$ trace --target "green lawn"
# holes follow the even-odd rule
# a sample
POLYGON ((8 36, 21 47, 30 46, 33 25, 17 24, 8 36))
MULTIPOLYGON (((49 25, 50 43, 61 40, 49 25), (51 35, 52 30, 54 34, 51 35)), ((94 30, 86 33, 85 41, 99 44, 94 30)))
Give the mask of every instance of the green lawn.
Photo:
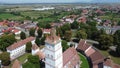
POLYGON ((31 56, 31 53, 28 53, 24 54, 25 55, 18 57, 20 58, 17 58, 19 61, 23 63, 27 58, 30 54, 31 56))
POLYGON ((82 66, 79 68, 89 68, 89 65, 87 60, 85 56, 79 53, 80 59, 82 62, 80 66, 82 66))
POLYGON ((3 13, 5 14, 0 14, 0 18, 6 19, 9 18, 14 17, 14 15, 7 13, 3 13))
MULTIPOLYGON (((18 61, 19 59, 20 63, 22 63, 23 64, 25 60, 26 60, 29 55, 31 55, 31 53, 25 53, 25 54, 17 58, 18 61)), ((11 68, 12 65, 15 60, 13 60, 9 66, 11 68)))
POLYGON ((108 51, 106 51, 100 50, 100 51, 103 55, 107 57, 110 56, 111 56, 111 58, 113 61, 114 62, 118 64, 120 64, 120 57, 115 57, 109 54, 108 51))

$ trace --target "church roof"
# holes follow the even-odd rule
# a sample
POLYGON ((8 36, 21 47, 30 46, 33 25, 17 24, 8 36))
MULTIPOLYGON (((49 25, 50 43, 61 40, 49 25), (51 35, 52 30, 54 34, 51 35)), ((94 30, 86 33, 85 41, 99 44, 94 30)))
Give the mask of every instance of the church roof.
POLYGON ((12 66, 12 68, 21 68, 21 65, 19 61, 17 60, 15 60, 12 66))
POLYGON ((87 40, 81 39, 78 45, 77 49, 80 50, 84 51, 89 48, 90 44, 87 44, 86 41, 87 40))
POLYGON ((74 66, 77 65, 80 60, 80 59, 77 52, 74 47, 71 47, 67 49, 63 54, 63 66, 64 66, 68 63, 70 62, 70 65, 74 66))
POLYGON ((50 32, 50 36, 47 36, 45 42, 47 43, 54 44, 60 41, 60 37, 58 36, 56 36, 56 32, 55 28, 52 28, 50 32))
POLYGON ((13 50, 21 46, 22 46, 28 42, 29 42, 35 39, 35 37, 31 37, 27 38, 23 40, 17 42, 13 44, 6 48, 9 50, 13 50))
POLYGON ((33 50, 35 50, 39 48, 35 43, 32 47, 33 50))

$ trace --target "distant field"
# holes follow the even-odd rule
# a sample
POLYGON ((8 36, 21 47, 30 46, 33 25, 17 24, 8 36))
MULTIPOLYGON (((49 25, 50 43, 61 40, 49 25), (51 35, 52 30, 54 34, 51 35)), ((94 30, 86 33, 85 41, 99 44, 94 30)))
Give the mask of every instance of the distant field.
MULTIPOLYGON (((102 19, 104 19, 108 20, 112 19, 112 17, 110 16, 98 16, 102 19)), ((120 18, 113 18, 114 19, 112 20, 119 21, 120 21, 120 18)))
POLYGON ((17 20, 21 20, 23 18, 21 16, 17 16, 7 13, 3 13, 5 14, 0 14, 0 18, 3 19, 8 19, 17 20))

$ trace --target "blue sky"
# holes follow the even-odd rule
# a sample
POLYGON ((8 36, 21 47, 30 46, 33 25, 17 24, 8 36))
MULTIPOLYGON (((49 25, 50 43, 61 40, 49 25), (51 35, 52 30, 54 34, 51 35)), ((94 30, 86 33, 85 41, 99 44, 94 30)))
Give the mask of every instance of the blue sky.
POLYGON ((54 3, 67 2, 88 2, 93 0, 0 0, 0 2, 13 3, 51 3, 56 2, 54 3))
POLYGON ((0 0, 0 2, 9 3, 63 3, 61 2, 65 3, 69 3, 82 2, 120 2, 120 0, 0 0))

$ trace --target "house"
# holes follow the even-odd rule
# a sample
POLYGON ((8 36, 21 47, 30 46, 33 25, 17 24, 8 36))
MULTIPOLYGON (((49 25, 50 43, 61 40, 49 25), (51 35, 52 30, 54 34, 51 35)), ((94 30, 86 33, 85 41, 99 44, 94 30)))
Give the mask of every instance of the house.
POLYGON ((71 47, 67 49, 63 54, 63 68, 80 68, 80 64, 81 64, 79 56, 77 52, 74 47, 71 47))
POLYGON ((35 44, 35 38, 34 37, 31 37, 27 38, 23 40, 17 42, 13 44, 6 48, 8 50, 6 51, 10 53, 10 58, 11 60, 15 59, 20 56, 24 54, 25 53, 26 45, 27 42, 32 42, 30 43, 35 44))
POLYGON ((17 29, 14 29, 10 32, 12 32, 16 35, 18 35, 22 32, 21 31, 17 29))
POLYGON ((80 23, 86 23, 87 20, 86 17, 82 16, 84 17, 80 17, 76 20, 80 23))
POLYGON ((42 29, 44 35, 45 34, 50 34, 51 29, 42 29))
POLYGON ((91 66, 89 67, 94 68, 120 68, 120 65, 113 63, 113 61, 112 60, 107 58, 108 57, 105 57, 100 53, 98 49, 97 49, 93 46, 87 43, 86 40, 82 39, 81 39, 77 48, 78 51, 82 53, 87 57, 88 61, 91 66))
POLYGON ((22 66, 20 62, 16 59, 13 63, 13 64, 11 68, 22 68, 22 66))
POLYGON ((104 65, 103 68, 120 68, 120 65, 114 63, 111 59, 112 58, 108 58, 104 61, 104 65))
POLYGON ((88 59, 90 63, 91 64, 93 64, 89 67, 96 68, 103 68, 100 66, 103 66, 104 57, 97 49, 86 42, 86 40, 81 39, 78 45, 77 50, 83 53, 88 59), (97 57, 96 58, 96 56, 97 56, 97 57))
POLYGON ((56 31, 53 27, 50 32, 50 36, 47 36, 46 40, 45 41, 45 53, 44 51, 45 55, 45 68, 80 68, 80 62, 81 64, 80 59, 78 55, 77 52, 74 47, 72 47, 68 48, 65 52, 62 51, 61 40, 59 36, 56 36, 56 31))
POLYGON ((38 55, 40 60, 43 60, 45 57, 44 53, 42 52, 36 44, 35 43, 32 47, 32 55, 38 55))

